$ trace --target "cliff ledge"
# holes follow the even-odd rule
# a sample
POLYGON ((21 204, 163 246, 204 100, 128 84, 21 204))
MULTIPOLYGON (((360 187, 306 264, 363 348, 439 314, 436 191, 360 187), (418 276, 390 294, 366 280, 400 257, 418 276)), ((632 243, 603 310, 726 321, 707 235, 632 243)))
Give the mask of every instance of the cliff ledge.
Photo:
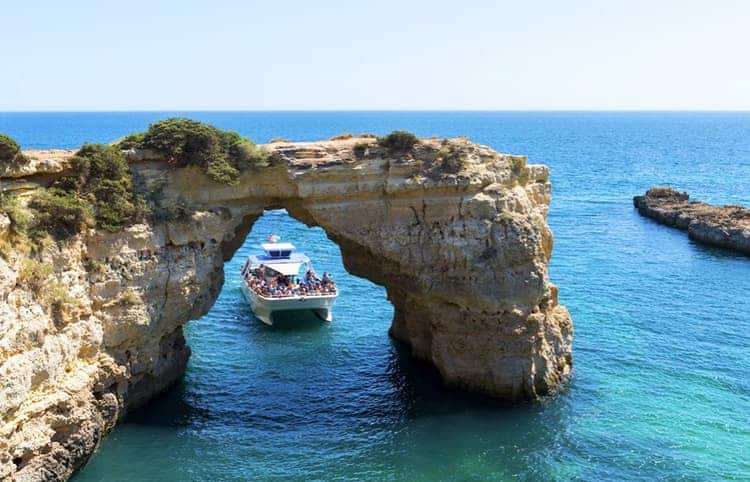
MULTIPOLYGON (((232 256, 265 208, 285 208, 295 218, 311 226, 321 226, 340 248, 347 271, 384 286, 396 312, 389 333, 410 345, 414 356, 434 364, 448 385, 507 399, 532 399, 558 388, 571 371, 572 322, 566 309, 557 302, 557 288, 548 281, 547 267, 552 251, 552 235, 546 220, 551 193, 547 167, 527 164, 525 157, 501 154, 462 138, 448 140, 424 139, 410 152, 398 154, 379 147, 373 137, 354 138, 308 143, 277 142, 266 146, 271 158, 268 166, 243 172, 232 185, 216 182, 195 166, 176 168, 155 153, 134 148, 126 151, 134 188, 163 213, 115 232, 89 226, 63 243, 45 242, 31 250, 14 239, 10 218, 0 214, 0 459, 0 479, 33 480, 63 480, 86 461, 99 442, 127 410, 144 403, 183 375, 190 351, 183 337, 182 325, 207 313, 224 283, 223 263, 232 256)), ((72 151, 25 151, 27 163, 0 174, 0 189, 23 204, 71 170, 72 151)))

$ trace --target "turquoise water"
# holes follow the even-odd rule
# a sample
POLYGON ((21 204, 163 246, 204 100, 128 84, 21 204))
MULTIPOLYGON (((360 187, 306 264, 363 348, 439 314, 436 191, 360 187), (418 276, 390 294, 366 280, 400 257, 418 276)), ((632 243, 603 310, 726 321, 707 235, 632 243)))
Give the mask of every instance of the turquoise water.
MULTIPOLYGON (((380 287, 345 273, 338 250, 319 229, 308 229, 280 211, 268 212, 255 226, 244 246, 227 265, 227 282, 212 312, 186 327, 193 354, 184 380, 166 395, 131 416, 111 434, 75 480, 415 480, 687 480, 750 479, 750 258, 694 244, 682 233, 641 218, 632 210, 631 197, 656 183, 670 183, 710 202, 750 204, 750 114, 744 113, 309 113, 199 113, 189 115, 264 141, 276 136, 309 141, 347 131, 384 133, 400 127, 425 135, 466 135, 501 151, 528 154, 531 161, 551 166, 554 196, 549 216, 556 242, 550 272, 575 320, 574 377, 564 392, 537 403, 509 405, 445 390, 431 369, 414 363, 386 334, 393 311, 380 287), (235 274, 242 261, 272 230, 303 247, 320 269, 332 271, 342 290, 332 324, 312 324, 300 329, 268 328, 254 320, 241 299, 235 274)), ((32 147, 72 147, 84 141, 106 141, 141 128, 168 113, 0 114, 0 129, 32 147)))

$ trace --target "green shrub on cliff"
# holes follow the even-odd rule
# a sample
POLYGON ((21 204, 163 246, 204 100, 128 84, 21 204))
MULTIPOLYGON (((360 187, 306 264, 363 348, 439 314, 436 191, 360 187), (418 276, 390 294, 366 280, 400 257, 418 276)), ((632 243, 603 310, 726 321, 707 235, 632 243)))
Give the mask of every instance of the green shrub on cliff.
POLYGON ((0 163, 7 163, 13 160, 20 150, 20 145, 12 138, 6 135, 0 133, 0 163))
POLYGON ((230 185, 237 184, 240 173, 239 170, 224 160, 212 160, 206 165, 205 170, 206 174, 212 179, 218 182, 230 185))
POLYGON ((12 138, 4 134, 0 133, 0 168, 10 165, 17 165, 27 160, 21 151, 19 143, 12 138))
POLYGON ((184 118, 170 118, 151 124, 145 133, 128 136, 116 146, 122 149, 135 148, 150 149, 163 155, 169 163, 177 167, 198 166, 213 180, 227 184, 236 184, 241 172, 247 169, 266 166, 268 162, 268 154, 248 139, 242 137, 235 132, 225 131, 200 122, 184 118))
POLYGON ((132 149, 141 147, 143 141, 144 133, 136 133, 127 136, 116 142, 116 147, 122 150, 132 149))
POLYGON ((0 193, 0 212, 8 217, 10 221, 10 229, 13 234, 19 236, 25 234, 29 223, 29 213, 24 209, 16 196, 4 193, 0 193))
POLYGON ((439 150, 437 154, 437 167, 439 172, 450 174, 458 174, 464 166, 465 160, 465 156, 461 150, 454 145, 446 145, 439 150))
POLYGON ((229 143, 229 156, 232 166, 241 171, 253 168, 268 167, 269 159, 269 153, 259 147, 251 140, 242 137, 238 134, 234 132, 226 132, 225 135, 229 143))
POLYGON ((144 218, 149 211, 143 198, 133 193, 130 179, 117 181, 103 180, 92 192, 93 204, 97 226, 114 233, 125 227, 136 223, 144 218))
POLYGON ((169 162, 181 167, 191 165, 204 165, 216 159, 223 154, 221 135, 217 129, 202 123, 188 119, 179 118, 160 121, 150 125, 143 138, 143 147, 154 150, 164 155, 169 162))
POLYGON ((63 240, 75 235, 86 225, 95 225, 100 228, 114 232, 141 220, 149 213, 142 197, 134 193, 132 179, 126 160, 118 148, 99 144, 87 144, 82 147, 71 160, 71 173, 55 182, 48 190, 36 196, 28 205, 34 214, 33 232, 38 238, 47 233, 57 240, 63 240))
POLYGON ((386 148, 392 154, 409 152, 419 141, 417 137, 412 133, 398 130, 392 132, 386 136, 378 139, 378 144, 386 148))
POLYGON ((147 213, 146 204, 142 197, 133 192, 133 182, 127 162, 120 150, 116 147, 98 144, 88 144, 83 146, 72 160, 73 172, 68 176, 57 181, 55 186, 69 193, 74 193, 88 202, 97 226, 113 232, 140 221, 147 213))
POLYGON ((123 180, 130 181, 130 174, 127 162, 121 152, 113 147, 99 144, 85 144, 71 160, 72 174, 60 180, 58 186, 70 189, 90 191, 100 183, 106 180, 118 181, 123 180))
POLYGON ((90 203, 80 197, 74 192, 67 191, 57 188, 50 188, 34 197, 29 204, 34 214, 32 233, 35 237, 42 237, 47 234, 58 240, 65 240, 79 233, 83 227, 92 221, 93 215, 90 203))

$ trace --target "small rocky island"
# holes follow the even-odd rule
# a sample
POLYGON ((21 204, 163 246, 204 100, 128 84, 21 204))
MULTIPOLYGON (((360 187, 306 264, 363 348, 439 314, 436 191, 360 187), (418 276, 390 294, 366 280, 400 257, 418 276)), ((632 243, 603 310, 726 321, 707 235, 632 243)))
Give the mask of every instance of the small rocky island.
POLYGON ((389 334, 411 346, 412 355, 435 365, 447 385, 505 399, 533 399, 561 387, 571 371, 572 321, 547 273, 554 238, 546 221, 551 191, 547 167, 527 164, 525 157, 501 154, 465 139, 418 139, 410 133, 396 132, 384 137, 342 135, 322 142, 274 142, 260 147, 242 136, 187 119, 167 119, 112 145, 86 145, 76 151, 22 151, 14 140, 0 135, 0 460, 0 480, 63 480, 88 459, 104 435, 130 410, 144 403, 182 377, 191 352, 183 336, 183 324, 204 315, 215 302, 224 281, 223 263, 233 255, 265 208, 283 208, 308 226, 320 226, 340 248, 346 270, 384 286, 395 311, 389 334))
POLYGON ((680 192, 668 187, 653 187, 647 191, 645 195, 633 197, 634 204, 640 214, 653 219, 661 223, 687 232, 690 239, 710 245, 730 249, 750 256, 750 209, 737 205, 717 206, 701 202, 689 201, 689 195, 684 192, 680 192))

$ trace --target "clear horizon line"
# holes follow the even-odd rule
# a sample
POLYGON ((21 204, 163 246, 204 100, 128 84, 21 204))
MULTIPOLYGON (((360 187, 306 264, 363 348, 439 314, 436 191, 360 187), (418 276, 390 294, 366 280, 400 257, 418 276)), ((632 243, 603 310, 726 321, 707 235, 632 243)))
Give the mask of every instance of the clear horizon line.
POLYGON ((45 113, 160 113, 165 112, 206 113, 331 113, 349 112, 396 113, 402 112, 407 113, 433 112, 440 113, 523 113, 528 112, 551 113, 681 113, 750 113, 750 109, 31 109, 27 110, 17 109, 0 110, 0 114, 45 113))

